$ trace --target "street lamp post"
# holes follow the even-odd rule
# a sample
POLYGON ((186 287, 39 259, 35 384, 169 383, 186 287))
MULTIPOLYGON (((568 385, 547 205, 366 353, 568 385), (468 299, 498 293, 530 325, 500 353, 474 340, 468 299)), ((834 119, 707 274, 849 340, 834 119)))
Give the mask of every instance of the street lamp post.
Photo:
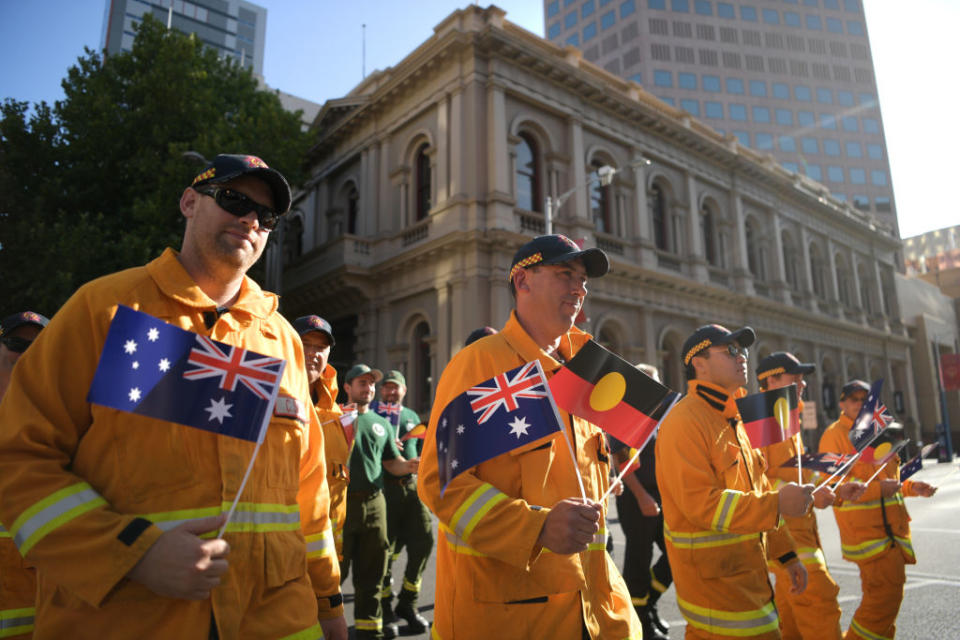
MULTIPOLYGON (((555 198, 547 196, 545 202, 545 233, 550 236, 553 232, 553 217, 562 205, 575 193, 583 187, 588 187, 597 182, 603 187, 611 184, 615 175, 621 170, 608 165, 600 166, 588 180, 576 186, 555 198)), ((651 164, 650 160, 642 156, 637 161, 630 163, 629 167, 645 166, 651 164)))

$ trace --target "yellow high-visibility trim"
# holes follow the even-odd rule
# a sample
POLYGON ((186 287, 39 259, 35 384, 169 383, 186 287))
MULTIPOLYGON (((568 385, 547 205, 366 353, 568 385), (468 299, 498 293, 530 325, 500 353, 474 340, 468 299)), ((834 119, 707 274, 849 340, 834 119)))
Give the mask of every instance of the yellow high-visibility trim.
POLYGON ((713 531, 691 532, 672 532, 664 526, 664 533, 665 539, 677 548, 686 548, 690 549, 707 548, 729 545, 760 538, 760 533, 741 534, 721 533, 713 531))
POLYGON ((776 630, 779 626, 779 620, 776 609, 772 601, 760 609, 745 611, 725 611, 698 606, 688 602, 678 597, 676 602, 689 625, 718 635, 734 637, 746 637, 764 634, 776 630))
POLYGON ((14 522, 10 531, 21 555, 25 556, 34 545, 53 530, 82 515, 100 506, 106 506, 106 501, 87 482, 81 482, 54 492, 28 508, 14 522))
POLYGON ((472 532, 481 519, 500 501, 504 500, 508 497, 488 483, 483 483, 464 501, 456 511, 450 521, 450 527, 462 540, 468 540, 472 532))
POLYGON ((374 619, 355 619, 355 630, 363 630, 382 631, 382 620, 378 618, 374 619))
POLYGON ((853 545, 842 544, 841 547, 842 554, 845 559, 853 561, 863 560, 878 555, 890 547, 891 541, 887 538, 869 540, 859 544, 853 545))
POLYGON ((34 627, 35 611, 35 607, 29 607, 25 608, 0 610, 0 638, 6 638, 24 634, 28 634, 32 632, 34 627))
POLYGON ((717 531, 725 532, 729 530, 737 504, 743 495, 743 492, 731 489, 726 489, 722 493, 711 524, 711 528, 717 531))
POLYGON ((812 566, 819 565, 825 566, 826 564, 822 549, 818 548, 801 547, 797 549, 797 556, 804 565, 812 566))
POLYGON ((851 627, 849 628, 865 640, 893 640, 893 638, 881 635, 870 631, 866 629, 854 618, 851 622, 851 627))
POLYGON ((319 622, 309 628, 281 638, 281 640, 321 640, 324 636, 319 622))

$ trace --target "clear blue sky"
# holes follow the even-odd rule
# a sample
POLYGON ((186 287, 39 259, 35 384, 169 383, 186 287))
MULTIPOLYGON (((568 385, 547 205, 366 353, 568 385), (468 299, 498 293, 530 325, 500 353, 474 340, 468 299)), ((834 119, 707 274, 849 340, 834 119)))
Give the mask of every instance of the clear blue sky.
MULTIPOLYGON (((960 0, 864 0, 902 235, 906 237, 960 222, 952 191, 945 188, 955 182, 953 156, 960 147, 960 135, 954 123, 960 90, 952 79, 957 53, 956 25, 960 24, 960 0)), ((366 24, 366 72, 394 65, 428 37, 439 21, 468 2, 447 0, 258 0, 268 11, 264 74, 268 85, 317 102, 345 95, 361 78, 361 24, 366 24)), ((97 48, 101 45, 105 0, 0 0, 0 98, 51 102, 63 97, 59 82, 86 47, 97 48)), ((542 0, 501 0, 495 4, 506 10, 508 19, 537 34, 543 35, 542 0)))

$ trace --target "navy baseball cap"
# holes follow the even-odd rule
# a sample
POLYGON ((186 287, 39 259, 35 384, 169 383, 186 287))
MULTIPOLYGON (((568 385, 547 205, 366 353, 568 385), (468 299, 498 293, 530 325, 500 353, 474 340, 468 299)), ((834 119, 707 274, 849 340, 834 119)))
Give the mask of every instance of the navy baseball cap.
POLYGON ((13 314, 6 317, 0 322, 0 336, 23 325, 32 324, 44 328, 48 325, 49 319, 38 313, 31 311, 25 311, 19 313, 13 314))
POLYGON ((278 171, 269 167, 263 160, 256 156, 241 154, 219 154, 214 159, 201 173, 194 178, 191 186, 196 187, 205 184, 217 184, 229 181, 245 175, 249 175, 261 179, 271 188, 276 212, 282 215, 289 210, 292 198, 290 186, 282 174, 278 171))
POLYGON ((786 374, 809 374, 816 371, 816 365, 813 363, 801 363, 792 353, 780 351, 772 353, 761 360, 756 370, 757 381, 762 381, 768 377, 775 375, 786 374))
POLYGON ((840 397, 841 401, 849 395, 857 391, 862 391, 869 394, 870 388, 869 384, 862 380, 855 379, 848 382, 842 387, 840 397))
POLYGON ((683 365, 688 365, 693 357, 709 347, 715 345, 725 345, 736 341, 741 347, 748 347, 754 343, 756 335, 752 327, 743 327, 732 332, 721 325, 715 324, 700 326, 683 344, 681 353, 683 358, 683 365))
POLYGON ((581 258, 585 267, 587 276, 591 278, 601 277, 609 271, 609 261, 607 255, 601 249, 595 248, 581 250, 579 246, 566 236, 559 234, 553 234, 536 237, 519 248, 513 258, 508 280, 512 281, 513 277, 519 269, 540 265, 555 265, 581 258))
POLYGON ((332 328, 329 322, 317 315, 309 315, 299 317, 293 322, 293 326, 300 336, 302 336, 312 331, 318 331, 326 334, 330 340, 331 346, 335 346, 335 340, 332 332, 332 328))

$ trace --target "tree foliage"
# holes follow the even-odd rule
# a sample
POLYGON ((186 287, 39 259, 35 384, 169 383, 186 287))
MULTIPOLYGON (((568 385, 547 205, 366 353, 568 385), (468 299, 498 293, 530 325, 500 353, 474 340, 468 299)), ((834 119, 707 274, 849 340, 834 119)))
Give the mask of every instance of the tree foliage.
POLYGON ((106 56, 88 49, 62 82, 65 98, 51 107, 44 102, 33 106, 8 98, 0 105, 0 298, 3 302, 0 315, 31 308, 50 315, 84 282, 110 272, 146 263, 168 246, 179 247, 183 221, 177 204, 183 190, 203 167, 182 154, 191 149, 211 158, 218 153, 250 153, 262 157, 295 184, 300 181, 308 137, 301 131, 300 114, 284 111, 275 93, 259 90, 252 74, 231 60, 224 60, 194 37, 167 31, 161 23, 146 16, 139 28, 131 52, 106 56))

